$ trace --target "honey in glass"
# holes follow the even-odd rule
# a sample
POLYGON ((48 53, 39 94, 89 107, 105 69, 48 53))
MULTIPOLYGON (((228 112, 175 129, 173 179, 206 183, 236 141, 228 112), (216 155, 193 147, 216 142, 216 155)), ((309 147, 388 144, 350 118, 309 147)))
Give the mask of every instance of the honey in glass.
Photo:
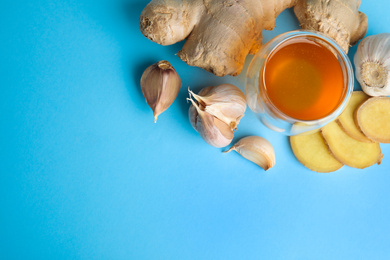
POLYGON ((292 39, 282 43, 271 52, 266 61, 262 73, 263 77, 259 77, 259 80, 263 80, 264 87, 269 100, 278 111, 292 118, 300 120, 314 120, 322 118, 332 113, 339 105, 345 96, 343 76, 343 71, 337 58, 333 52, 326 47, 316 42, 305 39, 292 39))

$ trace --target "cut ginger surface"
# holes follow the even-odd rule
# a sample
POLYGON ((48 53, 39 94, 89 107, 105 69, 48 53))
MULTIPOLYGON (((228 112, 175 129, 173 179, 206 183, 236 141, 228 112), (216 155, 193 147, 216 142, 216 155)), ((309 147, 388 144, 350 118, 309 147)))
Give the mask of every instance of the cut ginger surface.
POLYGON ((320 132, 315 133, 306 135, 290 136, 290 143, 294 154, 299 161, 305 166, 313 171, 326 173, 335 171, 341 168, 343 164, 334 158, 329 151, 327 146, 320 132))
POLYGON ((332 155, 339 161, 351 167, 363 169, 372 165, 381 163, 383 156, 380 147, 378 143, 373 143, 361 142, 347 135, 335 121, 334 121, 321 128, 321 133, 332 155))
POLYGON ((356 111, 355 118, 362 132, 369 138, 377 142, 386 143, 390 143, 390 97, 374 97, 369 99, 360 106, 356 111))

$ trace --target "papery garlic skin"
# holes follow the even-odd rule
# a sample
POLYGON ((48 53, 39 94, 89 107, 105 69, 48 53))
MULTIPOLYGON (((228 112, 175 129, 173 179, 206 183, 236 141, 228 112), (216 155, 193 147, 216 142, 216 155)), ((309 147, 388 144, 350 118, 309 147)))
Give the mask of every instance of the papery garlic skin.
POLYGON ((181 80, 175 69, 173 67, 168 61, 163 60, 156 63, 148 67, 144 72, 141 78, 141 89, 144 96, 149 106, 152 108, 154 116, 154 122, 156 123, 158 116, 168 108, 173 102, 176 98, 178 94, 181 87, 181 80))
POLYGON ((234 136, 233 132, 227 124, 210 114, 202 110, 196 102, 189 98, 188 100, 192 103, 189 110, 189 118, 192 126, 208 144, 218 148, 224 147, 230 144, 234 136))
POLYGON ((357 79, 361 85, 362 89, 367 95, 374 96, 386 96, 390 95, 390 33, 382 33, 380 34, 366 37, 359 43, 357 51, 354 57, 355 73, 357 79))
POLYGON ((273 148, 270 142, 263 138, 258 136, 249 136, 241 139, 228 150, 223 153, 227 153, 233 150, 237 151, 240 155, 249 160, 257 164, 266 171, 271 168, 275 165, 275 153, 273 148))
POLYGON ((246 100, 245 96, 241 90, 237 87, 231 84, 220 84, 222 85, 208 87, 204 88, 197 94, 196 94, 189 90, 190 95, 201 105, 204 107, 204 111, 216 117, 226 123, 233 131, 236 130, 238 124, 240 120, 244 115, 246 108, 246 100))

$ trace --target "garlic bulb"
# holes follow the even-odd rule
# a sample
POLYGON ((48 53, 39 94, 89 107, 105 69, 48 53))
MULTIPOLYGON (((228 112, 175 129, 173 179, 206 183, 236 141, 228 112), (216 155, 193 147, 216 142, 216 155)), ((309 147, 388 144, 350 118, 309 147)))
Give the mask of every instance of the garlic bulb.
POLYGON ((246 99, 244 95, 241 90, 237 87, 231 84, 223 84, 221 85, 203 88, 197 95, 190 90, 189 91, 190 95, 203 107, 204 107, 204 111, 216 117, 221 120, 225 123, 230 126, 233 131, 236 130, 238 124, 240 120, 244 115, 246 108, 246 99))
POLYGON ((385 96, 390 95, 390 44, 390 33, 382 33, 377 35, 365 37, 358 46, 357 52, 354 57, 355 69, 355 75, 365 93, 371 96, 385 96))
POLYGON ((154 116, 154 122, 156 122, 159 115, 167 109, 173 102, 177 96, 179 92, 181 85, 181 80, 177 73, 171 64, 167 61, 160 61, 148 67, 144 72, 141 78, 141 89, 144 96, 149 106, 152 108, 154 116))
POLYGON ((189 98, 188 100, 191 101, 192 104, 189 110, 189 116, 191 124, 193 127, 201 136, 207 143, 213 146, 218 148, 226 146, 231 143, 234 135, 233 132, 227 124, 217 118, 202 110, 196 102, 189 98))
POLYGON ((240 155, 249 160, 255 163, 261 167, 266 171, 271 168, 275 165, 275 153, 273 148, 271 144, 265 139, 261 137, 257 136, 250 136, 241 139, 228 150, 223 153, 227 153, 233 150, 237 151, 240 155))

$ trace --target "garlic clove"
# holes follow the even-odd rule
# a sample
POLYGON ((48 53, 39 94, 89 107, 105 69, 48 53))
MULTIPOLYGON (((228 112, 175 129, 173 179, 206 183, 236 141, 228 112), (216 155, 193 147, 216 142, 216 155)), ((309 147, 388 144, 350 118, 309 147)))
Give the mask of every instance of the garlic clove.
POLYGON ((237 128, 237 126, 241 118, 244 116, 245 109, 246 108, 236 103, 232 103, 228 105, 228 103, 218 103, 208 106, 205 107, 205 111, 221 120, 230 126, 230 127, 234 132, 237 128))
POLYGON ((233 132, 227 124, 215 117, 202 110, 196 102, 190 98, 186 100, 190 100, 192 104, 189 110, 189 116, 191 124, 193 127, 207 143, 215 147, 219 148, 224 147, 231 143, 234 136, 233 132))
MULTIPOLYGON (((197 108, 193 105, 191 105, 189 109, 188 115, 189 117, 190 122, 193 128, 196 130, 196 124, 198 119, 198 115, 197 108)), ((187 100, 189 100, 188 98, 187 100)))
POLYGON ((154 117, 155 118, 154 122, 156 122, 159 115, 167 109, 173 102, 176 98, 179 92, 181 85, 181 80, 176 71, 173 67, 169 62, 164 60, 165 61, 160 61, 148 67, 144 72, 141 78, 141 89, 146 101, 153 111, 154 117))
POLYGON ((271 168, 275 165, 275 153, 273 148, 271 144, 265 139, 261 137, 257 136, 250 136, 241 139, 228 150, 223 153, 227 153, 233 150, 237 151, 240 155, 249 160, 255 163, 261 167, 266 171, 271 168))
POLYGON ((355 75, 362 88, 365 93, 371 96, 385 96, 390 95, 390 33, 382 33, 380 34, 366 37, 359 43, 357 51, 354 57, 355 69, 355 75))
POLYGON ((231 84, 223 84, 221 85, 204 88, 197 94, 196 94, 189 90, 190 96, 192 96, 201 106, 205 107, 204 111, 205 111, 221 120, 231 127, 232 131, 236 130, 238 124, 240 120, 244 115, 246 108, 246 100, 245 96, 239 88, 231 84))

